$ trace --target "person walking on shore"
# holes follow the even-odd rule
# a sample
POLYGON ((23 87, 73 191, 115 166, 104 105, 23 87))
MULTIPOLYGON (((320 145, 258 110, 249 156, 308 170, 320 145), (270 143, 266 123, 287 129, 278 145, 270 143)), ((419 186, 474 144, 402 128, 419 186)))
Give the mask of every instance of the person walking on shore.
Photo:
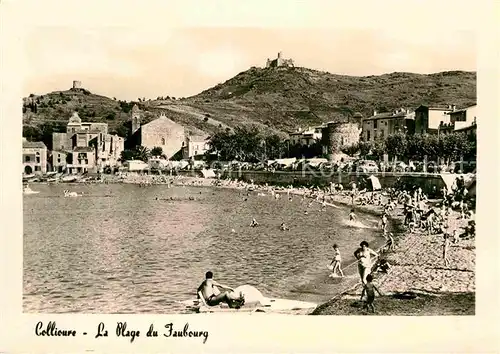
POLYGON ((371 256, 378 257, 378 254, 370 248, 368 242, 364 241, 360 242, 360 247, 354 253, 355 258, 358 260, 358 269, 361 280, 363 284, 367 284, 366 283, 367 276, 371 273, 372 264, 373 266, 371 256))
POLYGON ((338 271, 341 277, 344 277, 344 274, 341 268, 341 257, 340 252, 336 243, 333 245, 334 253, 335 251, 334 257, 330 265, 332 268, 332 272, 331 276, 335 277, 338 269, 338 271))

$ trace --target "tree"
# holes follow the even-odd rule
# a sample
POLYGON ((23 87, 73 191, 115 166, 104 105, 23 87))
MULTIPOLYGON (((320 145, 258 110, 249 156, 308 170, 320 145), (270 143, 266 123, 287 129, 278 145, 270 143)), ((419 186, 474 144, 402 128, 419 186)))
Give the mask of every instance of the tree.
POLYGON ((372 146, 373 144, 369 142, 366 142, 362 141, 364 142, 359 142, 358 146, 361 157, 366 158, 370 153, 372 149, 372 146))
POLYGON ((342 147, 341 150, 341 151, 349 156, 353 157, 354 156, 359 152, 360 152, 360 144, 356 143, 354 144, 342 147))
POLYGON ((153 147, 155 148, 151 149, 151 156, 153 156, 158 157, 163 155, 163 151, 161 147, 153 147))
POLYGON ((399 157, 407 157, 408 147, 407 142, 406 135, 402 133, 397 133, 388 136, 385 141, 385 150, 389 155, 394 157, 394 161, 399 157))
MULTIPOLYGON (((108 112, 105 118, 107 120, 114 120, 116 117, 116 113, 114 112, 108 112)), ((94 113, 95 115, 95 112, 94 113)))
POLYGON ((449 162, 462 159, 463 155, 467 151, 469 147, 469 143, 465 134, 459 133, 452 133, 444 135, 440 139, 440 149, 443 153, 443 157, 449 162))
POLYGON ((133 150, 123 150, 120 155, 120 161, 123 162, 129 160, 135 160, 135 151, 133 150))
POLYGON ((137 146, 136 149, 136 159, 139 160, 146 162, 148 161, 151 156, 150 150, 145 147, 141 146, 137 146))
POLYGON ((125 150, 121 152, 120 160, 123 162, 123 161, 130 160, 140 160, 144 162, 148 161, 151 155, 150 150, 145 147, 141 146, 137 146, 135 149, 131 150, 125 150))

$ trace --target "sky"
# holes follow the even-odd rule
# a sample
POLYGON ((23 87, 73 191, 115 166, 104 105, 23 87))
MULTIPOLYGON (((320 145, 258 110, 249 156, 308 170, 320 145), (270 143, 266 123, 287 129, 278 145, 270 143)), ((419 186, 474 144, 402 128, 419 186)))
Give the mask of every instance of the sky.
POLYGON ((91 5, 84 7, 70 0, 68 5, 54 3, 32 4, 30 14, 23 15, 25 26, 21 40, 24 62, 23 95, 43 93, 70 88, 73 80, 82 81, 82 86, 93 92, 120 99, 154 98, 161 96, 188 97, 227 80, 252 66, 264 66, 267 58, 275 58, 278 51, 282 51, 284 58, 293 58, 297 66, 348 75, 376 75, 398 71, 428 73, 450 70, 476 71, 477 36, 474 30, 476 15, 469 3, 457 0, 452 8, 447 1, 425 2, 404 2, 380 1, 385 7, 357 1, 350 7, 335 1, 308 1, 290 0, 286 3, 275 0, 260 2, 256 0, 254 6, 242 1, 238 7, 223 0, 214 0, 204 3, 186 0, 187 6, 177 2, 144 1, 149 6, 138 6, 139 2, 124 2, 104 1, 98 12, 91 5))

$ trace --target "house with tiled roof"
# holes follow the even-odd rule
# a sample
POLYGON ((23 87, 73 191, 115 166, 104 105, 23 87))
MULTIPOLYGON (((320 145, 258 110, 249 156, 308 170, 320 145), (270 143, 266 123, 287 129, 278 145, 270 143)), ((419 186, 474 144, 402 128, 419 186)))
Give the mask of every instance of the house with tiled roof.
POLYGON ((361 127, 362 127, 361 139, 364 141, 371 141, 379 139, 383 139, 390 135, 400 132, 407 134, 413 134, 415 126, 414 124, 415 118, 415 112, 402 108, 391 112, 383 112, 381 113, 374 111, 373 115, 367 118, 362 119, 361 127))
POLYGON ((449 113, 457 110, 455 105, 422 105, 415 110, 415 134, 423 134, 428 133, 433 134, 437 134, 441 125, 450 123, 450 117, 449 113))
MULTIPOLYGON (((113 166, 117 165, 124 147, 124 139, 115 134, 108 134, 108 123, 87 122, 83 122, 76 111, 69 119, 66 129, 66 133, 53 133, 52 140, 52 150, 67 153, 67 167, 69 173, 76 173, 93 172, 101 169, 107 166, 113 166)), ((57 158, 62 158, 62 155, 57 158)))
POLYGON ((45 174, 47 171, 47 148, 43 142, 30 142, 23 138, 22 151, 23 174, 27 175, 38 174, 45 174))
POLYGON ((202 156, 210 149, 209 140, 209 135, 191 135, 187 136, 183 145, 182 150, 183 159, 192 159, 190 158, 196 159, 202 156))
POLYGON ((457 109, 450 112, 448 114, 450 118, 448 123, 442 123, 439 128, 439 134, 446 134, 454 132, 465 132, 469 133, 474 134, 477 126, 477 106, 476 104, 461 109, 457 109))

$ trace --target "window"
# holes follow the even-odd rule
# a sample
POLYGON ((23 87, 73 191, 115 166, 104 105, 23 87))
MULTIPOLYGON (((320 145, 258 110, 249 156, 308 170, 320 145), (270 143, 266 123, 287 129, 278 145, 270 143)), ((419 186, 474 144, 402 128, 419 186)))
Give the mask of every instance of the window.
POLYGON ((30 162, 30 156, 25 156, 25 162, 30 162))
POLYGON ((40 171, 41 169, 41 167, 39 166, 35 166, 35 171, 40 171))
POLYGON ((59 157, 57 160, 58 163, 61 163, 61 159, 59 157))
POLYGON ((374 130, 375 129, 377 128, 377 120, 374 120, 373 123, 374 130))
POLYGON ((370 141, 370 131, 367 131, 367 141, 370 141))
POLYGON ((385 121, 385 125, 386 127, 388 123, 386 122, 388 121, 385 121))
POLYGON ((36 156, 36 163, 40 163, 40 157, 38 156, 36 156))

